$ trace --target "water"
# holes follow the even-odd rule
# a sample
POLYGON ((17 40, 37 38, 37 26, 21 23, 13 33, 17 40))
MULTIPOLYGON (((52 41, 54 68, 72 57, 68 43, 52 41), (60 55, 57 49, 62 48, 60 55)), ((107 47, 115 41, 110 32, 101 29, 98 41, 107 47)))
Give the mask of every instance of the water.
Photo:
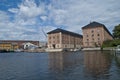
POLYGON ((98 51, 82 51, 80 52, 75 52, 57 53, 0 53, 0 80, 120 80, 120 55, 116 55, 112 52, 108 51, 102 51, 104 52, 98 51))

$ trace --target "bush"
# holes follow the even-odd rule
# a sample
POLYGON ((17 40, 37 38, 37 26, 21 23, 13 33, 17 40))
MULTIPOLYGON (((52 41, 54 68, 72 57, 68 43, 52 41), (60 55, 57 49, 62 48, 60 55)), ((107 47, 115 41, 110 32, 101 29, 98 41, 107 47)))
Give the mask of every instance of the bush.
POLYGON ((113 40, 108 40, 103 42, 102 47, 102 48, 107 47, 117 47, 115 46, 120 45, 120 39, 117 39, 113 40))

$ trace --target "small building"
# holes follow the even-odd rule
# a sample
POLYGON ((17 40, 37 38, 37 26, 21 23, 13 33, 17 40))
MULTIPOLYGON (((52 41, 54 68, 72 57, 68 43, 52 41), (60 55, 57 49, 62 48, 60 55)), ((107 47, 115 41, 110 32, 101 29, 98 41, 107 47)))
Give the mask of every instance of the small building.
POLYGON ((47 33, 48 35, 48 48, 51 49, 72 49, 81 48, 83 44, 82 43, 83 38, 82 35, 72 32, 58 28, 54 30, 47 33))
POLYGON ((15 45, 16 43, 18 47, 18 49, 24 49, 23 43, 29 43, 33 44, 37 46, 39 46, 39 41, 26 40, 0 40, 0 42, 5 43, 10 43, 15 45))
POLYGON ((113 38, 111 34, 105 26, 106 25, 96 22, 91 22, 91 23, 83 27, 82 26, 83 38, 83 43, 84 47, 100 47, 103 43, 104 41, 109 40, 113 40, 113 38))
POLYGON ((39 44, 39 48, 46 48, 47 46, 47 42, 45 41, 40 41, 39 44))
POLYGON ((25 43, 22 44, 24 48, 23 49, 33 50, 39 46, 33 44, 29 42, 25 43))
POLYGON ((18 49, 18 45, 14 43, 2 42, 0 42, 0 50, 7 50, 5 51, 17 50, 18 49))

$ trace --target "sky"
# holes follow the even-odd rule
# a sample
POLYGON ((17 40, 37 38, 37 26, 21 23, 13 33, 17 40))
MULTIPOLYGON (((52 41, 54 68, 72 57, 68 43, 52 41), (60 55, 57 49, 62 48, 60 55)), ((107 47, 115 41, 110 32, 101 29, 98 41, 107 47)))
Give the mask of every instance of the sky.
POLYGON ((94 21, 104 24, 112 34, 112 31, 116 25, 120 24, 120 4, 119 6, 120 0, 0 0, 0 40, 34 40, 45 41, 47 40, 46 35, 46 33, 57 28, 61 28, 66 30, 82 34, 82 32, 81 27, 82 27, 94 21))

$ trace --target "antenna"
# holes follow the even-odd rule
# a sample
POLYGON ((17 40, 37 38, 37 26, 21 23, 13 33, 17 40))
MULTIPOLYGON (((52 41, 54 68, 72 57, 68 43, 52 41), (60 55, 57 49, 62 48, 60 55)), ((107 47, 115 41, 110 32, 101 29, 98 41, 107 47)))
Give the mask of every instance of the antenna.
POLYGON ((47 35, 43 29, 42 27, 42 31, 46 38, 47 38, 47 35))

